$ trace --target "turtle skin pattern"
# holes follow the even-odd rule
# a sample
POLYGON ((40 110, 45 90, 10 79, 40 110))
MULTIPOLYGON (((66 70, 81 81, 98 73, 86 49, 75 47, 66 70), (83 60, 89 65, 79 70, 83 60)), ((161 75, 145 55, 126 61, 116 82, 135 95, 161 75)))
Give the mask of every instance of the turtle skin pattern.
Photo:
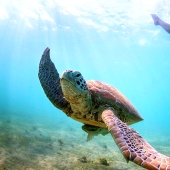
POLYGON ((105 110, 102 114, 102 118, 106 124, 114 140, 118 146, 123 155, 127 161, 132 161, 137 164, 147 169, 152 170, 170 170, 170 157, 168 157, 158 152, 148 143, 134 130, 126 125, 127 124, 121 121, 121 120, 117 118, 111 110, 105 110))
POLYGON ((48 48, 46 48, 44 52, 40 61, 39 68, 38 76, 41 84, 43 88, 46 95, 53 104, 56 107, 64 111, 65 111, 65 109, 69 107, 69 104, 65 99, 63 95, 62 89, 61 88, 59 74, 53 63, 50 58, 49 53, 50 49, 48 48))

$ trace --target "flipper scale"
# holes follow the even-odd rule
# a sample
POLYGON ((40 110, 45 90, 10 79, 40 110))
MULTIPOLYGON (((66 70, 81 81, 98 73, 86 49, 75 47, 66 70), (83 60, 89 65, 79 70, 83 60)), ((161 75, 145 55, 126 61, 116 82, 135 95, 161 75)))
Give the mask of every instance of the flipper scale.
POLYGON ((58 72, 50 58, 50 49, 47 47, 44 52, 40 61, 39 67, 39 71, 38 76, 41 84, 46 95, 53 104, 53 105, 59 109, 64 110, 68 110, 69 104, 65 99, 63 95, 62 89, 61 89, 59 73, 58 72))
POLYGON ((148 143, 134 130, 130 128, 123 122, 114 115, 113 111, 109 110, 105 110, 102 114, 102 118, 116 143, 127 161, 132 161, 137 164, 147 169, 152 170, 170 170, 170 157, 168 157, 158 152, 148 143))

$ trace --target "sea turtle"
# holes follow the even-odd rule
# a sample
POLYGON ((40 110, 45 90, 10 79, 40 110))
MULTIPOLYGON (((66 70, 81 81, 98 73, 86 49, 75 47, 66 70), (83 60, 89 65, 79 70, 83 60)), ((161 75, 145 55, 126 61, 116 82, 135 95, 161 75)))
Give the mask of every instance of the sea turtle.
POLYGON ((83 129, 88 133, 92 132, 94 135, 99 133, 104 134, 110 133, 118 146, 121 152, 127 161, 128 162, 129 160, 147 169, 152 170, 170 170, 170 157, 165 156, 158 152, 139 135, 140 134, 128 126, 129 125, 143 120, 139 113, 127 99, 124 95, 123 95, 115 88, 109 85, 102 82, 93 80, 85 81, 83 77, 80 72, 71 70, 65 70, 60 79, 58 72, 50 58, 50 49, 46 48, 44 52, 40 61, 39 67, 39 71, 38 76, 45 93, 54 106, 61 110, 68 116, 84 124, 83 129), (106 131, 104 133, 102 129, 106 131))

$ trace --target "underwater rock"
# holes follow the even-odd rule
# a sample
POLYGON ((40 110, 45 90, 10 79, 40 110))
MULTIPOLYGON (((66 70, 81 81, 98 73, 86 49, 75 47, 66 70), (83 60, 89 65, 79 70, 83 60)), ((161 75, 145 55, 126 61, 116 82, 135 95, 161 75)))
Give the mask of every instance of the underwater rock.
POLYGON ((63 146, 64 144, 64 142, 60 139, 58 139, 58 142, 60 146, 63 146))
POLYGON ((87 163, 87 160, 86 156, 84 156, 78 159, 78 160, 83 163, 87 163))
POLYGON ((109 166, 109 164, 105 158, 100 158, 100 162, 102 165, 109 166))

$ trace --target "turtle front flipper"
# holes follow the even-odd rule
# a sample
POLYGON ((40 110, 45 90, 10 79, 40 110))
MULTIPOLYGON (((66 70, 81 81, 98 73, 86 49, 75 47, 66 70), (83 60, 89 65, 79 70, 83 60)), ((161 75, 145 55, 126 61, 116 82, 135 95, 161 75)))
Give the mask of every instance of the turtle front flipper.
POLYGON ((104 110, 102 114, 102 118, 105 123, 107 126, 114 140, 118 146, 123 155, 127 161, 132 161, 137 164, 147 169, 152 170, 170 170, 170 157, 168 157, 158 152, 148 143, 134 130, 133 129, 128 127, 126 124, 116 117, 112 110, 104 110))
POLYGON ((64 112, 69 106, 69 104, 64 97, 63 94, 60 83, 60 80, 58 72, 50 58, 50 49, 47 47, 44 52, 40 61, 39 67, 39 71, 38 76, 42 87, 46 95, 53 104, 53 105, 59 109, 63 110, 64 112))

